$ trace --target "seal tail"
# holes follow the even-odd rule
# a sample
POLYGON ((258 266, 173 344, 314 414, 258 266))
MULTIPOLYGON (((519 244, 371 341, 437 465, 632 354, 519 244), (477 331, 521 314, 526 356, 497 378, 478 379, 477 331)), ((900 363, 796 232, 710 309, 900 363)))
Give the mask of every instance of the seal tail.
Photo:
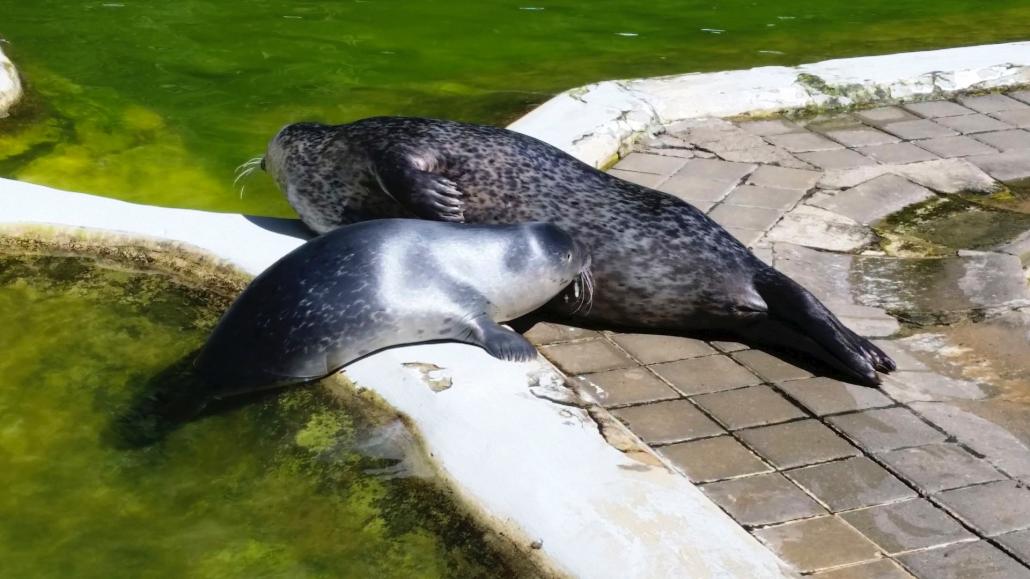
POLYGON ((870 341, 858 335, 844 325, 816 298, 800 285, 781 273, 771 268, 765 268, 754 276, 754 286, 768 306, 768 318, 746 329, 744 333, 757 340, 804 351, 829 364, 864 385, 874 386, 881 383, 876 371, 889 372, 897 368, 894 361, 870 341))

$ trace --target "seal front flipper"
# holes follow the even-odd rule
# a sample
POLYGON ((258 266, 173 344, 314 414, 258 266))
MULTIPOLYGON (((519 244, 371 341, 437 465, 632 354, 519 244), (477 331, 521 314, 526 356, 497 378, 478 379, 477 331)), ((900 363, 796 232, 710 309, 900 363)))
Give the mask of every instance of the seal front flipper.
POLYGON ((375 155, 373 169, 381 187, 393 198, 407 207, 418 216, 425 219, 452 222, 464 222, 464 213, 465 205, 462 193, 454 182, 440 174, 432 171, 434 163, 425 157, 406 151, 389 150, 375 155))
POLYGON ((536 358, 537 352, 533 345, 521 335, 496 323, 487 316, 483 315, 469 321, 469 330, 471 335, 464 341, 481 347, 494 357, 505 361, 523 362, 532 360, 536 358))

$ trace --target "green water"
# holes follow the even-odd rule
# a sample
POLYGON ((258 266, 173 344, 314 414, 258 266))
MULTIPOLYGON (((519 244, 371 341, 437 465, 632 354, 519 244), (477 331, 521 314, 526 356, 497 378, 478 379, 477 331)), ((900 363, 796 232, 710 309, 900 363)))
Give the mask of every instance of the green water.
POLYGON ((355 393, 348 404, 318 388, 298 389, 185 425, 160 443, 140 449, 123 449, 111 427, 150 376, 200 343, 225 301, 154 275, 100 268, 79 257, 0 257, 0 466, 0 575, 7 577, 145 578, 368 577, 501 577, 518 575, 490 546, 490 541, 435 486, 416 478, 369 476, 366 471, 396 469, 395 461, 371 458, 358 450, 384 428, 382 419, 355 393))
POLYGON ((20 67, 33 92, 15 118, 0 122, 0 175, 147 203, 284 216, 293 214, 267 178, 254 177, 243 200, 231 188, 233 167, 263 151, 265 143, 283 123, 300 120, 345 121, 376 114, 437 116, 502 125, 562 89, 598 80, 818 61, 829 58, 1028 39, 1030 35, 1030 4, 1024 0, 856 0, 852 1, 654 0, 643 2, 544 0, 491 1, 469 0, 334 0, 221 2, 190 0, 0 0, 0 35, 9 42, 3 46, 20 67))

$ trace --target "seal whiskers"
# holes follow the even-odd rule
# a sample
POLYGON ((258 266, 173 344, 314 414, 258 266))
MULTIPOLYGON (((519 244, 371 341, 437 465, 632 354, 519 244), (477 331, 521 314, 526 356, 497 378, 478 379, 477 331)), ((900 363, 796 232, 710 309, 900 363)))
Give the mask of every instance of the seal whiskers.
MULTIPOLYGON (((248 177, 261 167, 264 160, 264 156, 259 156, 250 159, 238 166, 234 172, 235 178, 232 185, 234 190, 244 178, 248 177)), ((246 183, 242 183, 239 193, 240 195, 240 199, 242 199, 245 191, 246 183)))

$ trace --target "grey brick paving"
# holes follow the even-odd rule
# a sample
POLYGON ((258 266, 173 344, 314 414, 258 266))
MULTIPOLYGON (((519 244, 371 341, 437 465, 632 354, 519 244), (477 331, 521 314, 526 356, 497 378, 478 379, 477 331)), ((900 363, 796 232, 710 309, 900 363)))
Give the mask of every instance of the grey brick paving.
POLYGON ((888 174, 870 180, 850 189, 838 192, 824 200, 811 202, 811 204, 845 216, 863 224, 871 224, 907 206, 934 198, 933 192, 896 175, 888 174))
POLYGON ((804 417, 805 414, 769 386, 761 385, 746 388, 694 396, 693 401, 726 427, 732 430, 777 423, 804 417))
POLYGON ((896 143, 900 141, 898 137, 877 129, 869 127, 857 127, 854 128, 834 130, 825 132, 827 136, 849 147, 858 147, 896 143))
POLYGON ((717 354, 716 350, 703 341, 691 338, 653 334, 613 334, 610 338, 643 364, 652 364, 679 360, 717 354))
POLYGON ((1027 104, 1002 94, 988 94, 990 95, 968 96, 960 96, 956 99, 965 106, 981 113, 994 113, 1004 111, 1027 109, 1030 108, 1027 104))
POLYGON ((940 123, 924 119, 923 120, 905 121, 894 123, 890 123, 884 126, 884 130, 888 131, 896 136, 906 140, 922 139, 947 136, 952 136, 958 134, 956 131, 940 123))
POLYGON ((695 159, 687 162, 681 170, 682 174, 719 181, 727 181, 735 183, 756 169, 757 165, 749 163, 741 163, 710 159, 695 159))
POLYGON ((1023 128, 1030 128, 1030 107, 1023 109, 999 112, 992 115, 999 120, 1012 126, 1023 128))
POLYGON ((525 333, 525 337, 535 344, 540 345, 601 337, 598 332, 566 325, 547 323, 538 323, 525 333))
POLYGON ((1030 149, 1030 131, 1019 129, 1009 130, 977 134, 974 138, 1004 152, 1009 151, 1017 151, 1030 149))
POLYGON ((1001 545, 1018 559, 1027 564, 1030 564, 1030 530, 1025 530, 999 536, 995 538, 1001 545))
POLYGON ((888 554, 893 554, 974 539, 974 535, 946 513, 924 499, 914 499, 907 501, 894 503, 843 513, 841 517, 877 544, 888 554))
POLYGON ((983 155, 997 152, 997 150, 981 142, 966 136, 951 136, 917 141, 913 143, 931 152, 945 158, 964 157, 974 155, 983 155))
POLYGON ((929 426, 907 408, 889 408, 868 410, 856 413, 829 417, 828 421, 869 452, 879 452, 906 447, 924 445, 943 441, 947 438, 943 434, 929 426))
MULTIPOLYGON (((901 143, 887 144, 864 147, 857 149, 861 153, 870 157, 882 163, 889 164, 904 164, 935 159, 939 157, 906 141, 901 143)), ((953 131, 948 134, 955 134, 953 131)))
POLYGON ((751 526, 765 525, 815 516, 826 512, 823 508, 780 474, 770 473, 706 484, 701 487, 706 494, 740 523, 751 526))
POLYGON ((748 350, 732 354, 733 358, 747 367, 756 374, 768 382, 782 382, 807 378, 812 376, 811 372, 801 368, 761 350, 748 350))
POLYGON ((882 454, 879 458, 896 472, 924 492, 931 493, 1002 479, 1004 476, 983 459, 976 457, 955 444, 934 444, 925 446, 903 449, 882 454))
POLYGON ((815 133, 807 132, 791 133, 777 135, 767 136, 766 140, 775 145, 793 153, 798 153, 814 151, 828 151, 838 149, 843 149, 842 145, 815 133))
POLYGON ((624 180, 640 185, 651 188, 655 188, 667 179, 664 175, 631 171, 614 168, 609 171, 609 173, 624 180))
POLYGON ((660 376, 669 382, 682 393, 687 396, 758 384, 761 380, 745 368, 726 356, 718 355, 652 365, 651 368, 660 376))
POLYGON ((796 467, 852 456, 859 455, 860 451, 816 419, 799 421, 744 430, 737 433, 740 439, 773 465, 781 469, 796 467))
POLYGON ((976 112, 953 102, 942 100, 938 101, 920 102, 903 105, 907 110, 915 113, 922 117, 931 118, 944 117, 970 114, 976 112))
POLYGON ((709 214, 711 218, 724 227, 732 229, 743 229, 757 231, 763 231, 769 228, 783 215, 783 211, 758 207, 738 206, 723 203, 713 209, 709 214))
POLYGON ((567 374, 583 374, 628 367, 635 365, 632 359, 604 340, 600 339, 579 342, 565 343, 540 347, 541 352, 567 374))
POLYGON ((978 133, 1011 129, 1012 126, 994 118, 981 114, 974 114, 938 119, 937 123, 963 134, 978 133))
POLYGON ((748 185, 735 187, 724 200, 727 204, 739 206, 756 207, 771 209, 786 210, 801 200, 805 191, 789 189, 781 189, 748 185))
POLYGON ((942 492, 936 496, 936 500, 953 514, 987 536, 992 536, 1030 528, 1030 490, 1026 484, 1015 481, 1000 481, 981 485, 942 492))
POLYGON ((899 556, 898 560, 918 577, 932 579, 1030 579, 1030 570, 1025 567, 995 547, 983 541, 953 545, 937 549, 912 553, 899 556))
POLYGON ((811 571, 871 560, 877 556, 878 550, 876 546, 854 529, 835 517, 825 516, 756 530, 755 535, 776 552, 786 561, 802 572, 811 571))
POLYGON ((875 389, 845 383, 825 377, 817 377, 780 384, 779 388, 815 415, 819 416, 893 405, 894 401, 875 389))
POLYGON ((1006 182, 1030 178, 1030 156, 1023 151, 1012 151, 1004 153, 969 157, 968 160, 998 180, 1006 182))
POLYGON ((913 577, 894 561, 887 559, 881 559, 875 561, 844 567, 823 572, 816 575, 819 579, 909 579, 913 577))
POLYGON ((669 445, 660 447, 659 452, 670 460, 674 465, 682 470, 694 482, 698 483, 769 472, 771 468, 731 436, 720 436, 716 437, 669 445))
POLYGON ((855 116, 873 125, 881 125, 894 122, 912 120, 916 120, 920 118, 914 114, 896 106, 886 106, 854 112, 855 116))
POLYGON ((659 155, 635 152, 628 155, 617 163, 615 168, 625 171, 630 171, 656 174, 664 176, 670 176, 686 164, 686 159, 659 155))
POLYGON ((832 511, 836 512, 887 503, 915 497, 916 493, 897 478, 867 457, 862 456, 820 464, 786 472, 787 476, 793 480, 832 511))
POLYGON ((613 406, 644 403, 678 398, 679 394, 647 369, 638 367, 612 370, 593 374, 584 375, 581 377, 603 391, 600 401, 604 406, 613 406))
POLYGON ((877 163, 870 158, 865 156, 850 149, 841 149, 837 150, 809 152, 807 153, 798 153, 798 157, 814 166, 824 169, 844 169, 865 166, 875 165, 877 163))
POLYGON ((677 174, 665 181, 658 188, 659 190, 673 195, 696 206, 707 204, 713 204, 721 200, 735 187, 737 181, 725 180, 716 180, 684 174, 677 174))
POLYGON ((629 426, 631 430, 646 442, 659 444, 678 442, 721 434, 724 430, 698 410, 688 400, 674 400, 614 409, 613 414, 629 426))
POLYGON ((744 130, 755 135, 761 136, 776 135, 794 132, 803 132, 805 129, 790 121, 779 119, 774 120, 768 120, 745 122, 737 124, 744 130))

